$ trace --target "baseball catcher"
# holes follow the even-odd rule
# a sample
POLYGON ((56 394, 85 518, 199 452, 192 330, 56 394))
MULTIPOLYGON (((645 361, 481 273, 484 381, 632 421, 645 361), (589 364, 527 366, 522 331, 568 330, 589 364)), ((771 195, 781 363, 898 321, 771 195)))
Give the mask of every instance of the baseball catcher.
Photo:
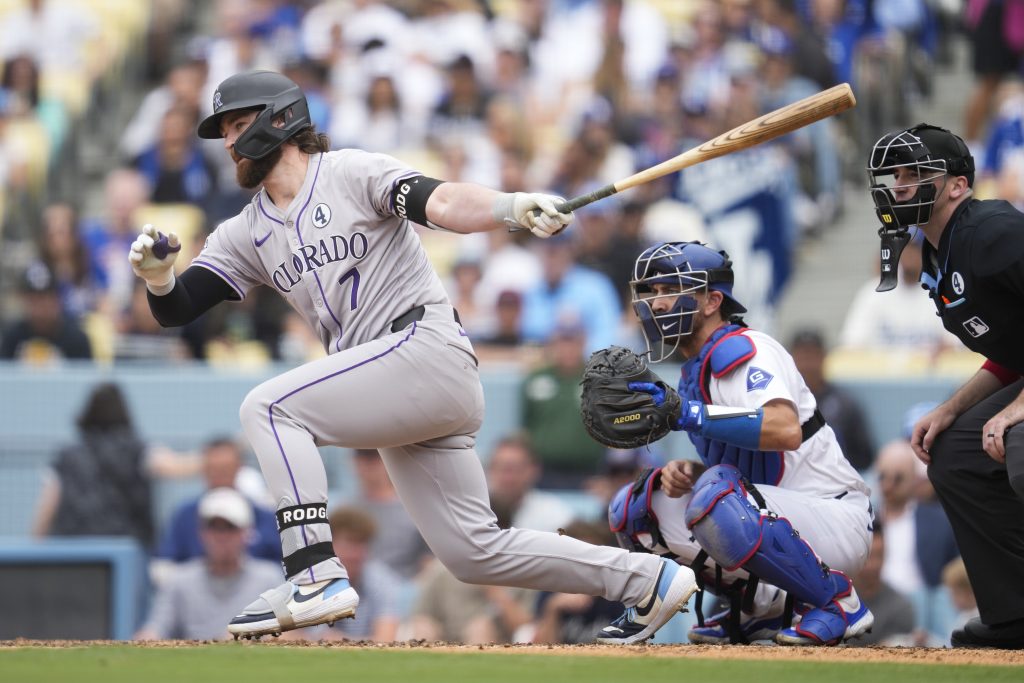
POLYGON ((612 346, 593 353, 585 367, 582 383, 583 389, 581 405, 582 420, 587 430, 596 441, 613 448, 629 449, 645 446, 663 437, 671 431, 673 421, 678 418, 681 402, 677 392, 657 377, 649 368, 646 358, 624 347, 612 346), (651 387, 655 388, 658 393, 652 396, 651 387))

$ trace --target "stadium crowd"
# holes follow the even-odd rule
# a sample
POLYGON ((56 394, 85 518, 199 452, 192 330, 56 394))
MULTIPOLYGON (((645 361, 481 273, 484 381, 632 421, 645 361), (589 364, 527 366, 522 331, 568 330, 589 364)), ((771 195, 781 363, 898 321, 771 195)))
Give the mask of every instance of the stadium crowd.
MULTIPOLYGON (((143 222, 175 230, 193 256, 213 229, 252 198, 236 187, 228 157, 194 134, 198 120, 209 114, 215 84, 248 68, 280 70, 304 88, 317 129, 328 133, 334 146, 388 153, 437 178, 472 181, 513 193, 530 187, 575 197, 662 161, 755 117, 840 82, 851 82, 860 102, 854 112, 580 209, 574 225, 559 237, 532 245, 523 233, 501 231, 458 239, 422 228, 419 233, 483 362, 514 362, 523 369, 521 434, 508 434, 487 457, 493 507, 503 523, 612 543, 602 509, 616 488, 667 453, 605 452, 578 424, 578 381, 586 355, 613 342, 642 348, 624 285, 640 247, 658 239, 707 241, 728 250, 743 277, 736 290, 752 324, 768 330, 803 241, 823 239, 844 208, 844 187, 863 183, 863 156, 880 131, 913 123, 910 112, 931 95, 934 63, 950 59, 951 44, 985 15, 984 4, 914 0, 325 0, 163 0, 116 13, 93 1, 25 0, 0 13, 0 324, 0 358, 41 366, 76 358, 100 362, 298 363, 324 352, 293 312, 258 290, 233 307, 220 307, 179 331, 160 329, 125 256, 143 222), (557 494, 583 490, 597 503, 583 515, 557 494)), ((97 416, 84 410, 81 448, 60 453, 41 501, 37 534, 128 533, 152 550, 157 597, 139 637, 214 638, 253 593, 278 583, 276 539, 258 480, 243 464, 245 448, 228 439, 208 440, 200 456, 169 455, 163 467, 148 466, 127 414, 115 416, 127 447, 87 436, 97 416), (133 454, 121 463, 126 480, 202 474, 208 491, 166 520, 141 520, 133 510, 148 504, 142 487, 98 487, 93 501, 66 500, 98 475, 75 462, 121 448, 133 454), (96 510, 126 519, 89 520, 96 510), (201 592, 181 591, 184 581, 205 586, 201 592)), ((375 452, 352 454, 359 494, 331 513, 334 543, 364 601, 356 620, 297 637, 582 642, 623 608, 593 598, 461 585, 432 558, 395 498, 375 452)), ((938 553, 916 541, 948 533, 948 524, 905 442, 875 448, 856 404, 824 382, 822 334, 809 330, 794 337, 790 349, 808 348, 807 379, 831 425, 850 425, 844 444, 852 463, 876 483, 878 559, 856 580, 877 618, 874 642, 940 644, 973 607, 954 548, 938 553)), ((967 137, 979 161, 979 191, 1024 205, 1024 87, 986 78, 974 97, 995 101, 992 120, 977 120, 967 137)), ((838 343, 853 348, 937 347, 950 344, 918 291, 880 316, 858 295, 838 343)), ((905 257, 905 284, 912 290, 921 264, 905 257)))

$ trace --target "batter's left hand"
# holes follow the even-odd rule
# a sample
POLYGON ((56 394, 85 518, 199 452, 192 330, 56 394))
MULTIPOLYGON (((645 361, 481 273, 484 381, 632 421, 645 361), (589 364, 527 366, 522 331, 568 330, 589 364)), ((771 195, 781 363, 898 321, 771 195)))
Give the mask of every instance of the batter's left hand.
POLYGON ((560 213, 555 206, 565 201, 563 198, 552 195, 533 193, 515 193, 512 205, 512 217, 518 225, 529 230, 535 235, 542 238, 548 238, 564 230, 574 219, 573 213, 560 213))

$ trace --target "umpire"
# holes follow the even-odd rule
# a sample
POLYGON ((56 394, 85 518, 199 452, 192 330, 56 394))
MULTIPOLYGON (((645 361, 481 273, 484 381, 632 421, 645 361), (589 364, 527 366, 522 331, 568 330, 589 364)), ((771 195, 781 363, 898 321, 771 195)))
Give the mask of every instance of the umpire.
POLYGON ((928 290, 945 328, 972 350, 987 357, 980 370, 947 400, 915 423, 911 441, 917 456, 928 465, 928 473, 953 527, 981 613, 952 634, 952 646, 1024 649, 1024 476, 1024 427, 1014 427, 1024 420, 1024 232, 1024 215, 1006 201, 973 199, 974 161, 962 139, 944 128, 923 124, 885 135, 873 147, 868 167, 872 196, 880 222, 882 276, 878 292, 894 288, 899 257, 910 238, 909 227, 916 226, 924 233, 922 286, 928 290))

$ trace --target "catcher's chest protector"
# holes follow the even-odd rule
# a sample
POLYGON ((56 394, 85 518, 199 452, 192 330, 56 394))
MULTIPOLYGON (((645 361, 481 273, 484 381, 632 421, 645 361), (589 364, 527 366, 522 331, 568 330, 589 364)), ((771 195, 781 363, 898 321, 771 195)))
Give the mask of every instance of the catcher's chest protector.
MULTIPOLYGON (((743 333, 747 328, 740 325, 730 324, 718 328, 707 340, 697 357, 691 359, 683 366, 678 393, 686 400, 700 401, 706 404, 712 404, 709 387, 711 379, 724 377, 757 355, 753 340, 743 333)), ((724 464, 736 466, 744 476, 755 484, 775 485, 781 480, 784 468, 784 457, 782 452, 749 450, 721 442, 707 439, 694 432, 688 432, 688 436, 706 466, 724 464)))

